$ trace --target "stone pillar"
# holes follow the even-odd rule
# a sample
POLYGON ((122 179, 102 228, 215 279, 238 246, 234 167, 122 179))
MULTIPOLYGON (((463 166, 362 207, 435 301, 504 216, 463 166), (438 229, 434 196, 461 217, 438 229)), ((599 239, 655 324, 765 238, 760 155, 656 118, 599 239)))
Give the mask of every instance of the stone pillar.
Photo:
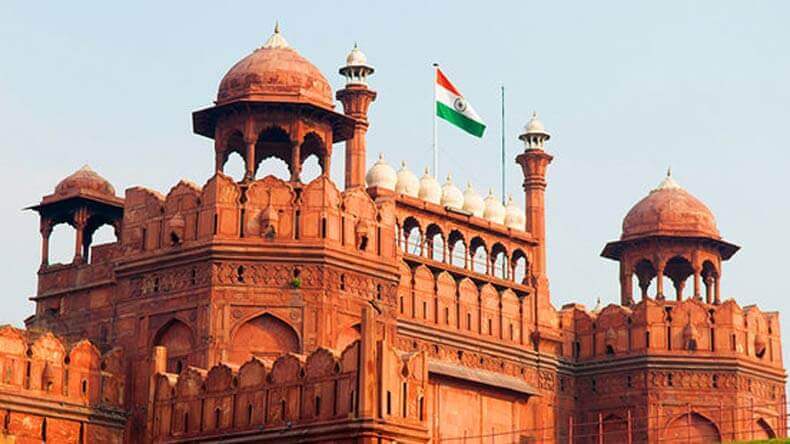
POLYGON ((702 299, 701 294, 701 270, 695 268, 694 273, 694 298, 699 301, 703 300, 702 299))
POLYGON ((676 300, 678 301, 682 301, 683 299, 683 293, 685 286, 685 280, 680 280, 676 282, 673 281, 675 289, 676 289, 676 300))
POLYGON ((254 139, 245 139, 245 173, 244 180, 254 180, 255 176, 256 162, 256 154, 255 150, 256 140, 254 139))
POLYGON ((657 268, 656 279, 657 287, 656 300, 664 300, 665 298, 663 288, 663 281, 664 265, 662 264, 657 268))
POLYGON ((73 263, 77 264, 82 263, 85 259, 83 255, 85 230, 87 223, 88 216, 86 208, 80 208, 75 212, 73 221, 76 232, 75 241, 75 251, 73 263))
POLYGON ((295 182, 300 180, 301 172, 301 141, 296 141, 292 142, 291 159, 291 181, 295 182))
POLYGON ((343 105, 345 114, 355 120, 353 127, 353 136, 346 141, 345 164, 345 188, 348 189, 359 186, 365 186, 366 154, 366 135, 369 125, 367 115, 369 106, 375 99, 377 94, 364 83, 346 84, 344 89, 338 91, 335 96, 343 105))
POLYGON ((713 303, 713 291, 714 279, 711 275, 707 275, 704 280, 706 293, 705 300, 706 303, 709 304, 713 303))
POLYGON ((372 307, 366 306, 362 310, 360 353, 360 363, 358 380, 359 386, 357 392, 357 396, 358 416, 364 418, 371 418, 376 415, 377 391, 377 379, 375 374, 376 368, 376 358, 375 354, 377 348, 375 318, 372 307))
POLYGON ((50 220, 42 217, 40 225, 40 231, 42 236, 41 259, 41 268, 46 268, 49 264, 49 250, 50 238, 53 228, 53 226, 50 220))
MULTIPOLYGON (((632 277, 629 272, 628 267, 624 262, 621 262, 620 267, 621 267, 620 272, 621 298, 621 305, 629 306, 634 303, 633 296, 633 287, 632 289, 633 281, 632 277)), ((642 297, 644 300, 644 291, 642 297)))

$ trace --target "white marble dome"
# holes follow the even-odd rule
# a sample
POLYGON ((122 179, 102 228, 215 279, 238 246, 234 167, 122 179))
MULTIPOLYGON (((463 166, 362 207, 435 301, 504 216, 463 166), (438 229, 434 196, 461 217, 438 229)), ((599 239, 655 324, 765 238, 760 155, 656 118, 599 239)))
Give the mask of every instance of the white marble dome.
POLYGON ((510 228, 521 230, 523 231, 525 228, 525 224, 526 218, 523 210, 516 206, 513 200, 512 196, 509 196, 507 204, 505 208, 505 225, 510 228))
POLYGON ((404 194, 415 198, 419 197, 420 182, 416 175, 408 169, 405 162, 401 162, 401 167, 397 172, 397 179, 395 187, 395 191, 400 194, 404 194))
POLYGON ((432 203, 440 204, 442 191, 438 182, 434 177, 430 175, 427 167, 426 167, 423 175, 420 179, 419 198, 432 203))
POLYGON ((378 187, 390 190, 395 190, 397 179, 397 174, 393 168, 383 159, 383 155, 379 153, 379 158, 368 171, 365 178, 368 187, 378 187))
POLYGON ((491 188, 488 195, 484 201, 485 206, 484 210, 483 217, 488 220, 496 223, 503 224, 505 220, 505 208, 499 200, 494 194, 491 188))
POLYGON ((453 184, 450 173, 448 175, 445 182, 442 187, 441 205, 456 209, 462 209, 464 204, 464 196, 460 189, 453 184))
POLYGON ((485 206, 484 201, 480 194, 475 191, 470 182, 468 182, 465 190, 463 194, 464 198, 463 210, 470 212, 473 215, 477 217, 483 217, 485 206))

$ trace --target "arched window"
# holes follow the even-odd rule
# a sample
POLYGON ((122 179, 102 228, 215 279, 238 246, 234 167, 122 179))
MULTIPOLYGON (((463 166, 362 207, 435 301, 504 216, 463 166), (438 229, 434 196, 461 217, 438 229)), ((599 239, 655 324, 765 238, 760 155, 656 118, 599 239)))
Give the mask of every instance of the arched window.
POLYGON ((49 240, 49 264, 66 264, 71 263, 74 257, 75 239, 75 231, 71 226, 66 223, 59 223, 53 227, 49 240))
POLYGON ((632 296, 634 301, 646 299, 651 292, 651 285, 657 274, 652 262, 646 259, 641 259, 635 266, 633 272, 632 279, 635 279, 636 286, 632 284, 633 295, 632 296))
POLYGON ((290 180, 290 174, 287 163, 278 157, 269 157, 262 159, 257 169, 256 178, 260 179, 268 176, 272 176, 285 181, 290 180))
POLYGON ((526 255, 522 250, 516 249, 513 253, 511 257, 511 266, 513 267, 512 280, 518 283, 523 284, 527 284, 528 267, 528 263, 526 255))
POLYGON ((509 274, 508 268, 509 266, 507 258, 507 253, 504 247, 501 243, 496 243, 492 246, 491 253, 492 267, 491 274, 502 279, 507 279, 509 274))
POLYGON ((426 230, 426 246, 428 249, 427 256, 432 259, 441 262, 444 260, 444 244, 445 244, 442 231, 436 224, 429 224, 426 230))
POLYGON ((488 269, 488 252, 484 242, 480 237, 476 237, 471 240, 470 244, 471 268, 475 272, 483 274, 487 273, 488 269))
POLYGON ((409 217, 404 220, 403 225, 404 252, 409 254, 418 255, 422 254, 422 236, 419 223, 414 217, 409 217))
POLYGON ((449 234, 447 239, 448 249, 448 262, 452 265, 461 268, 465 268, 467 259, 467 250, 463 234, 457 230, 452 230, 449 234))

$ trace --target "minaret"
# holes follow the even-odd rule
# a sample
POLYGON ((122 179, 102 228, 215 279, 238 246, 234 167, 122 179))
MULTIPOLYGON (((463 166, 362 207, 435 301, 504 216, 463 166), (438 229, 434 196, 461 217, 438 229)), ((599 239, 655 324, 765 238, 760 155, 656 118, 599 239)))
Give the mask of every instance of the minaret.
POLYGON ((525 191, 526 215, 526 231, 530 233, 539 244, 535 251, 531 266, 532 273, 539 281, 547 284, 546 271, 545 216, 545 190, 547 185, 546 176, 546 169, 554 158, 543 150, 545 142, 550 139, 550 135, 537 117, 537 113, 533 113, 532 117, 519 139, 525 143, 525 151, 516 157, 516 162, 522 167, 524 178, 523 186, 525 191))
POLYGON ((346 141, 345 176, 345 185, 346 189, 365 185, 366 153, 366 134, 369 124, 367 117, 368 106, 376 97, 376 92, 368 88, 367 77, 374 72, 374 68, 367 64, 366 57, 355 44, 352 50, 347 57, 345 66, 339 68, 339 73, 346 78, 346 86, 337 92, 336 98, 342 102, 345 114, 356 120, 352 137, 346 141))

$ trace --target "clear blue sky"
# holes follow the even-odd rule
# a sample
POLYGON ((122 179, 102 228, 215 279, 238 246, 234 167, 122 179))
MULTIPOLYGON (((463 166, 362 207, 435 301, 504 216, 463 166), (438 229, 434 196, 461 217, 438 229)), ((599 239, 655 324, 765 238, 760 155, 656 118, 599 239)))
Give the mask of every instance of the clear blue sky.
MULTIPOLYGON (((786 231, 790 217, 787 128, 790 117, 790 2, 631 2, 408 2, 12 2, 0 3, 0 123, 2 214, 0 277, 4 286, 0 323, 19 324, 34 308, 27 298, 34 294, 40 244, 36 214, 20 210, 51 191, 58 180, 87 162, 121 191, 140 184, 166 192, 183 177, 202 184, 211 175, 214 159, 210 140, 191 134, 190 112, 211 103, 220 79, 232 64, 266 41, 277 18, 288 41, 322 70, 336 89, 343 84, 336 71, 355 40, 378 70, 369 83, 380 93, 370 113, 369 161, 381 151, 394 165, 404 158, 416 171, 430 163, 432 100, 431 62, 438 61, 489 125, 489 133, 479 141, 441 124, 442 176, 449 170, 460 184, 472 179, 479 192, 499 185, 499 84, 507 87, 508 187, 522 204, 521 175, 512 160, 521 148, 516 136, 535 109, 553 135, 547 149, 556 157, 550 169, 547 199, 551 291, 556 306, 575 300, 593 306, 597 296, 607 303, 618 300, 618 265, 597 256, 605 243, 619 236, 621 220, 629 208, 659 182, 669 164, 677 181, 713 208, 725 238, 744 247, 723 269, 723 296, 783 313, 786 331, 790 306, 785 255, 790 249, 786 231)), ((67 237, 54 246, 71 254, 71 240, 67 237)))

